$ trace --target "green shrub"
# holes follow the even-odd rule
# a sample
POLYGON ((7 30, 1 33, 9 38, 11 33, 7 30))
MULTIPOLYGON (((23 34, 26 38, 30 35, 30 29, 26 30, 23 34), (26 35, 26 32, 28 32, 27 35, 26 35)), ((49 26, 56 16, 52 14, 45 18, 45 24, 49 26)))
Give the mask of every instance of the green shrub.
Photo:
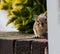
POLYGON ((38 15, 45 12, 47 10, 46 7, 46 0, 1 0, 0 5, 0 9, 3 10, 1 9, 8 10, 8 19, 9 19, 6 25, 10 25, 8 24, 13 23, 14 26, 20 31, 24 31, 25 33, 29 33, 33 32, 33 28, 34 20, 35 17, 33 16, 38 15))

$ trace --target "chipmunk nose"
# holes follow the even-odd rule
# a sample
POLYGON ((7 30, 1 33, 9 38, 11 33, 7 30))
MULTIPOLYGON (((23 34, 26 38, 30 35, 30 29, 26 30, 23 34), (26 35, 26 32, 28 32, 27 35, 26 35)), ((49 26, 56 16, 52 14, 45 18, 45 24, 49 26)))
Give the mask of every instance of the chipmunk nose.
POLYGON ((44 27, 44 23, 41 23, 40 26, 42 30, 44 27))
POLYGON ((42 27, 44 27, 44 23, 41 23, 42 27))

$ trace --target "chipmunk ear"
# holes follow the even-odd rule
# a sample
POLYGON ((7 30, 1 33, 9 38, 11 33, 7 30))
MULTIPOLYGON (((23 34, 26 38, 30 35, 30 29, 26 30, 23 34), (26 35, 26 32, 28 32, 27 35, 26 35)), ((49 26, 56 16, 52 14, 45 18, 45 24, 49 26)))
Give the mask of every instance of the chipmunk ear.
POLYGON ((33 20, 35 21, 39 18, 37 17, 39 16, 35 15, 33 20))
POLYGON ((47 11, 44 13, 46 17, 47 19, 47 11))
POLYGON ((35 20, 39 19, 38 18, 38 17, 37 15, 35 20))

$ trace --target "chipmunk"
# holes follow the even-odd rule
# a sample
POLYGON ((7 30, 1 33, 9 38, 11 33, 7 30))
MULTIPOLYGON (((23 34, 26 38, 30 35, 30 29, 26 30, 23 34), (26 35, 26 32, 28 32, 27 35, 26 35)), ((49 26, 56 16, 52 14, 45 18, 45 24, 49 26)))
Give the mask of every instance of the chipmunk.
POLYGON ((35 35, 35 37, 45 38, 46 32, 47 34, 47 12, 43 14, 41 14, 38 16, 36 18, 35 22, 33 26, 33 30, 35 35))

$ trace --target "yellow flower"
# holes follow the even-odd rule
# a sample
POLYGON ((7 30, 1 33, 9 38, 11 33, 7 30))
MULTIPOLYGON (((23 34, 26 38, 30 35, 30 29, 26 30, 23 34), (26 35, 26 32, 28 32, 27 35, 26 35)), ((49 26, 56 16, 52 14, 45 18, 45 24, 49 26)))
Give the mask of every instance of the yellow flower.
POLYGON ((25 25, 27 25, 29 21, 30 20, 26 20, 25 25))
POLYGON ((29 1, 27 0, 14 0, 16 1, 13 0, 12 4, 14 5, 17 4, 25 4, 29 1))
POLYGON ((22 9, 23 7, 23 5, 17 5, 13 4, 12 7, 12 8, 19 7, 22 9))
POLYGON ((8 17, 6 18, 10 18, 9 17, 12 13, 11 14, 11 9, 8 9, 8 17))
POLYGON ((14 2, 19 3, 27 3, 28 0, 17 0, 14 2))
POLYGON ((12 0, 5 0, 7 3, 12 2, 12 0))
POLYGON ((0 10, 4 9, 8 9, 8 5, 4 2, 2 1, 0 5, 0 10))
POLYGON ((11 14, 15 14, 12 12, 18 12, 19 13, 23 7, 24 6, 16 6, 11 10, 11 14))
POLYGON ((22 3, 25 4, 29 1, 27 0, 26 0, 22 3))
POLYGON ((13 11, 19 11, 24 7, 21 5, 19 6, 15 6, 13 9, 13 11))
POLYGON ((17 24, 15 25, 14 25, 17 29, 20 28, 21 24, 17 24))
POLYGON ((23 26, 28 24, 29 21, 27 20, 23 20, 22 24, 23 22, 23 26))
POLYGON ((25 25, 25 21, 23 19, 22 25, 23 23, 23 27, 25 25))
POLYGON ((0 10, 2 10, 2 8, 3 8, 1 4, 0 5, 0 10))
POLYGON ((5 5, 7 4, 3 1, 1 1, 1 5, 5 5))
POLYGON ((21 4, 21 0, 14 0, 16 1, 12 0, 14 1, 12 2, 14 5, 17 4, 21 4))

